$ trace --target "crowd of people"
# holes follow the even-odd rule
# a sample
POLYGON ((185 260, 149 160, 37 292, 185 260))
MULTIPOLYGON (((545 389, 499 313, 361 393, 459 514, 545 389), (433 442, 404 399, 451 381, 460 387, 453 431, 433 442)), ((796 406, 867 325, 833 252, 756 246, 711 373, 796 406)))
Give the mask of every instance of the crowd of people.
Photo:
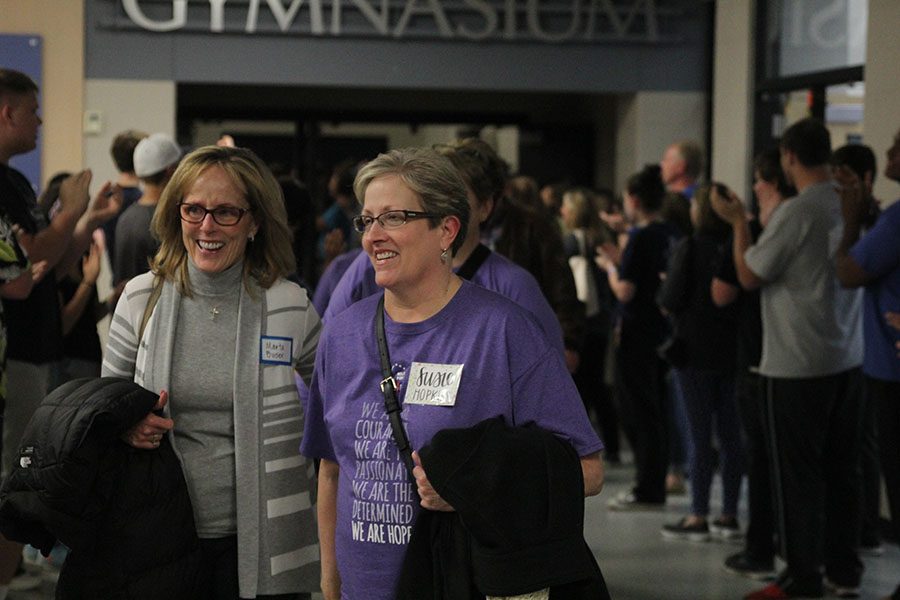
MULTIPOLYGON (((659 532, 666 539, 744 541, 723 566, 733 573, 771 582, 746 599, 859 595, 863 552, 880 552, 879 493, 883 475, 896 536, 900 514, 900 237, 895 234, 899 203, 881 207, 871 194, 878 169, 874 151, 859 143, 834 150, 827 128, 814 118, 799 120, 753 162, 754 202, 745 202, 724 182, 705 182, 702 147, 689 140, 671 144, 660 159, 629 177, 621 193, 539 181, 510 169, 487 142, 471 137, 425 148, 400 149, 336 164, 322 203, 303 184, 230 138, 185 152, 169 135, 128 130, 116 136, 110 152, 120 176, 90 196, 91 171, 53 176, 39 198, 8 159, 34 149, 40 123, 36 85, 22 73, 0 68, 0 398, 3 402, 3 483, 0 506, 0 600, 21 570, 22 542, 64 554, 59 587, 103 598, 118 590, 137 591, 152 576, 174 597, 303 599, 320 590, 326 599, 445 597, 609 598, 602 573, 583 540, 584 497, 600 493, 606 468, 633 456, 635 484, 606 502, 613 512, 664 510, 668 495, 690 492, 690 512, 659 532), (140 457, 158 451, 167 483, 189 500, 190 533, 171 554, 115 559, 108 539, 88 532, 109 506, 135 491, 111 484, 109 461, 88 449, 110 444, 140 457), (29 424, 43 399, 66 380, 101 377, 126 380, 156 395, 130 422, 93 428, 53 468, 91 468, 90 511, 65 500, 44 507, 64 477, 36 479, 43 445, 68 448, 67 425, 29 424), (96 290, 104 252, 110 259, 112 294, 101 300, 96 290), (108 344, 101 350, 96 322, 110 315, 108 344), (721 513, 711 515, 715 474, 721 478, 721 513), (747 485, 746 527, 739 520, 743 482, 747 485)), ((133 393, 106 386, 88 390, 84 403, 139 401, 133 393)), ((886 155, 885 177, 900 183, 900 131, 886 155)), ((137 502, 135 513, 160 509, 137 502)))

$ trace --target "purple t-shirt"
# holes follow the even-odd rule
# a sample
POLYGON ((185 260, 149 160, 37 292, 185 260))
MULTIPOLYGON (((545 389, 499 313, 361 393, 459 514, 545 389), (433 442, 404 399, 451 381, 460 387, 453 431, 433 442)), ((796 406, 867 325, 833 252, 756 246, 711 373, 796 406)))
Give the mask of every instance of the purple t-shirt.
POLYGON ((313 305, 319 315, 323 315, 329 304, 335 288, 345 272, 357 256, 362 252, 362 248, 354 248, 334 258, 325 270, 316 287, 312 300, 313 305))
MULTIPOLYGON (((498 293, 523 307, 532 314, 551 343, 562 354, 564 350, 563 334, 558 319, 547 301, 534 277, 526 270, 496 252, 491 252, 472 277, 471 281, 487 289, 498 293)), ((355 302, 382 291, 375 281, 375 273, 367 254, 361 253, 349 266, 332 294, 328 307, 323 316, 323 322, 326 322, 355 302)))
POLYGON ((891 205, 881 214, 873 227, 850 249, 850 255, 867 274, 875 279, 865 287, 863 306, 864 359, 863 370, 870 377, 887 381, 900 381, 900 361, 896 354, 895 343, 900 340, 900 332, 888 325, 884 318, 885 311, 900 312, 900 200, 891 205))
MULTIPOLYGON (((439 430, 469 426, 501 414, 509 424, 520 426, 533 423, 568 440, 582 457, 604 448, 591 425, 561 354, 547 344, 543 333, 524 309, 495 293, 465 281, 460 290, 440 313, 419 323, 398 323, 385 316, 387 341, 394 374, 401 386, 402 417, 413 449, 421 449, 439 430)), ((344 598, 392 599, 410 534, 419 506, 412 480, 398 456, 379 385, 382 378, 375 330, 377 295, 358 302, 327 323, 319 343, 301 452, 308 457, 330 459, 340 466, 337 506, 336 551, 344 598)))

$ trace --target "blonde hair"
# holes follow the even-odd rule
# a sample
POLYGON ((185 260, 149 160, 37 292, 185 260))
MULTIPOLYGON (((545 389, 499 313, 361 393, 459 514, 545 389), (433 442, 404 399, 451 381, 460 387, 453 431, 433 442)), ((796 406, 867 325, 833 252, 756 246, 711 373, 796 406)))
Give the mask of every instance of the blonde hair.
POLYGON ((378 177, 391 174, 399 177, 401 181, 420 197, 424 212, 434 214, 438 217, 429 220, 431 228, 437 227, 443 217, 454 216, 460 221, 460 230, 450 247, 454 256, 465 240, 470 215, 466 186, 461 176, 450 160, 432 149, 414 147, 394 150, 379 155, 360 169, 354 182, 354 191, 358 201, 363 203, 366 190, 370 183, 378 177))
POLYGON ((281 188, 268 167, 250 149, 229 147, 204 146, 188 154, 181 162, 163 191, 151 223, 151 230, 162 244, 151 262, 151 268, 154 273, 177 284, 181 292, 188 296, 192 295, 187 266, 188 255, 182 239, 182 224, 178 206, 200 176, 210 167, 219 166, 228 174, 232 181, 243 194, 258 229, 245 251, 243 276, 245 287, 251 291, 250 280, 255 280, 260 287, 267 289, 279 279, 291 275, 295 270, 295 261, 291 244, 292 235, 289 227, 281 188))
POLYGON ((569 226, 580 229, 586 229, 593 230, 599 228, 599 218, 594 205, 593 194, 588 190, 584 188, 572 188, 563 192, 562 202, 570 207, 572 216, 569 226))

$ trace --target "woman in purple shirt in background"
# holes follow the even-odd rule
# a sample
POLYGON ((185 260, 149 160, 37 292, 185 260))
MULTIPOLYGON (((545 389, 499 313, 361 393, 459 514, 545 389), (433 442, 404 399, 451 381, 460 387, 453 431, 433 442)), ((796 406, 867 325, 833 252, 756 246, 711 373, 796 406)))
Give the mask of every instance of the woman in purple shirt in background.
MULTIPOLYGON (((384 153, 361 169, 354 186, 364 208, 353 224, 363 235, 363 249, 374 266, 377 284, 384 289, 384 323, 394 379, 398 382, 403 421, 413 449, 419 449, 442 429, 468 427, 500 414, 509 426, 534 424, 568 441, 581 458, 585 495, 599 494, 604 473, 599 453, 603 446, 592 427, 561 355, 529 312, 501 295, 459 278, 451 269, 452 259, 462 244, 470 214, 465 185, 450 160, 429 149, 405 149, 384 153)), ((323 590, 326 600, 365 598, 375 600, 392 600, 415 518, 420 509, 453 511, 431 486, 415 451, 414 481, 399 456, 379 385, 383 379, 375 330, 381 293, 357 302, 327 323, 319 344, 302 448, 305 455, 321 459, 318 501, 323 590)))

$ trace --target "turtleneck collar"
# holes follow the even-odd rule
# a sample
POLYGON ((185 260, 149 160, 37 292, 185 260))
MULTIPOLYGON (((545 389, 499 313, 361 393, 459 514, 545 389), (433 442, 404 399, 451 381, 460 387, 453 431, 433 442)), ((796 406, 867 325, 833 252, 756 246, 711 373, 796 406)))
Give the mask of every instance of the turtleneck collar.
POLYGON ((243 259, 239 260, 233 265, 224 271, 215 273, 208 273, 200 270, 188 256, 188 275, 193 293, 202 296, 220 296, 233 293, 241 284, 243 273, 243 259))

